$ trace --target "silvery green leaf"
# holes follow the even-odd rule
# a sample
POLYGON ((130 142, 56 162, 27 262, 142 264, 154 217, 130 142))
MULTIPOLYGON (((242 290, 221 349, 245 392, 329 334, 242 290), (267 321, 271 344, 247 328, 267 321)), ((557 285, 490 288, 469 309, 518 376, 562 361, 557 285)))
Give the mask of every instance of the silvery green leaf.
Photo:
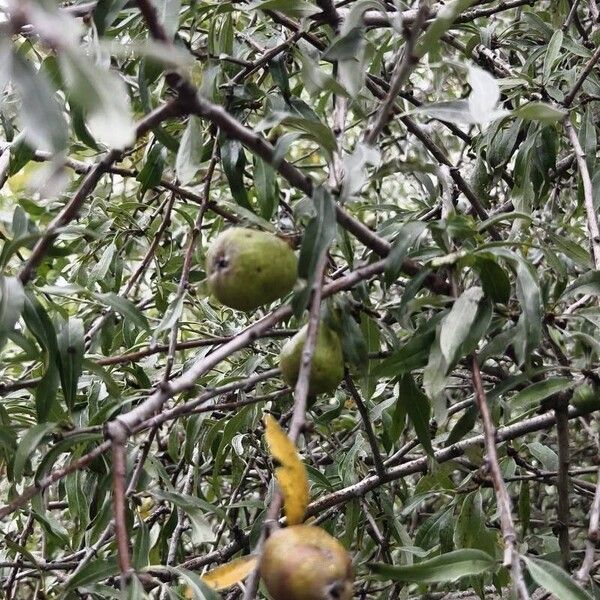
POLYGON ((50 152, 59 152, 65 149, 67 142, 67 124, 61 107, 56 97, 56 92, 52 88, 44 72, 34 70, 30 63, 19 53, 14 53, 12 57, 12 69, 13 81, 19 93, 20 99, 20 106, 19 113, 27 140, 30 145, 40 150, 50 152))
POLYGON ((62 72, 72 97, 83 110, 86 115, 86 120, 91 133, 102 143, 110 148, 123 149, 131 145, 135 139, 135 127, 131 113, 130 100, 123 80, 114 72, 102 69, 79 51, 71 50, 60 54, 60 61, 62 72))
POLYGON ((484 296, 483 290, 477 286, 466 290, 455 301, 450 312, 444 320, 441 327, 439 340, 440 348, 446 362, 451 365, 454 362, 456 355, 463 343, 467 338, 476 317, 479 304, 484 296))
POLYGON ((164 28, 169 38, 173 38, 179 26, 179 13, 181 9, 181 0, 153 0, 157 10, 158 17, 164 28))
POLYGON ((461 100, 444 101, 430 104, 425 104, 414 110, 414 112, 424 114, 428 117, 460 125, 471 125, 476 123, 471 112, 468 100, 461 99, 461 100))
POLYGON ((346 199, 360 191, 367 180, 368 176, 367 170, 368 166, 379 167, 381 157, 380 150, 359 142, 352 153, 344 156, 343 161, 345 174, 341 196, 342 199, 346 199))
POLYGON ((305 0, 257 0, 245 6, 247 11, 249 9, 272 10, 277 10, 289 16, 301 18, 311 16, 320 12, 320 9, 312 3, 305 0))
POLYGON ((188 123, 181 139, 176 159, 176 173, 180 183, 184 185, 190 182, 196 174, 201 163, 202 149, 204 139, 202 123, 198 117, 190 116, 188 123))
POLYGON ((494 77, 486 71, 474 66, 470 66, 468 70, 468 82, 471 88, 471 92, 468 100, 470 112, 474 122, 481 125, 484 125, 491 121, 496 110, 500 96, 499 88, 494 77))
POLYGON ((5 344, 7 334, 11 332, 19 319, 23 309, 25 296, 22 284, 18 278, 2 276, 0 278, 0 348, 5 344))
POLYGON ((345 16, 340 29, 340 36, 346 36, 351 30, 363 27, 363 16, 366 11, 371 10, 379 11, 383 14, 386 14, 386 10, 382 3, 377 0, 360 0, 352 4, 352 6, 345 16))
POLYGON ((0 107, 4 100, 4 96, 2 93, 11 78, 12 70, 12 50, 10 40, 6 36, 0 37, 0 107))

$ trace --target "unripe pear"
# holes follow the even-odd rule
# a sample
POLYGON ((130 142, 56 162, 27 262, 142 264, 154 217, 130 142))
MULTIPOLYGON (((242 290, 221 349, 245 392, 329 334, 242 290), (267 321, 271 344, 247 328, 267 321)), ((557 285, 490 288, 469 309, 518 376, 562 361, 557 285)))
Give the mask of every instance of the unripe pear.
POLYGON ((292 290, 297 278, 297 258, 288 244, 273 234, 240 227, 235 227, 226 230, 217 237, 208 250, 206 260, 207 281, 210 292, 223 304, 239 310, 248 311, 280 298, 292 290))
POLYGON ((309 525, 297 525, 274 531, 265 543, 259 566, 260 574, 273 600, 350 600, 352 596, 354 573, 350 557, 342 545, 321 528, 309 525))
POLYGON ((595 410, 600 408, 600 394, 590 383, 583 383, 575 389, 572 397, 571 402, 575 407, 585 410, 595 410))
MULTIPOLYGON (((311 364, 311 372, 309 380, 309 394, 313 395, 333 392, 338 386, 344 377, 344 363, 341 343, 337 333, 323 323, 320 323, 311 364)), ((302 354, 307 335, 307 324, 296 335, 286 342, 281 351, 279 359, 279 365, 284 380, 291 386, 295 385, 299 373, 302 354)))

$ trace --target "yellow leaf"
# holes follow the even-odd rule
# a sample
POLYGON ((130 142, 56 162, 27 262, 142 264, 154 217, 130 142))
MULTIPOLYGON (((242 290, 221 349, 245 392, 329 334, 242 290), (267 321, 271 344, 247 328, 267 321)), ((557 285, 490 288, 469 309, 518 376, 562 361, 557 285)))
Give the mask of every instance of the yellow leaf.
POLYGON ((276 421, 271 415, 266 415, 265 420, 266 434, 265 432, 266 441, 272 456, 280 465, 276 470, 276 478, 283 497, 285 514, 289 525, 302 524, 309 499, 309 488, 306 470, 294 445, 276 421))
POLYGON ((204 583, 216 590, 223 590, 245 579, 254 569, 257 563, 257 557, 252 554, 247 556, 235 559, 208 572, 201 578, 204 583))
POLYGON ((149 517, 156 503, 153 498, 149 497, 144 497, 139 508, 139 513, 141 518, 145 520, 149 517))

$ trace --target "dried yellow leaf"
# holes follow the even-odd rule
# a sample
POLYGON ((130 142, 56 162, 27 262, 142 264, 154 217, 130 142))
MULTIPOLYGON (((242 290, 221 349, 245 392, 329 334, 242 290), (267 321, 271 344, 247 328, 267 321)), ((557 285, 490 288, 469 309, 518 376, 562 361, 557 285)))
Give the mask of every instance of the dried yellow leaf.
POLYGON ((216 590, 222 590, 228 588, 237 583, 242 581, 255 569, 257 562, 257 557, 252 554, 247 556, 235 559, 208 572, 201 578, 204 583, 216 590))
POLYGON ((307 473, 294 444, 271 415, 266 415, 265 420, 266 429, 265 436, 271 455, 280 465, 276 470, 276 478, 283 497, 285 514, 289 525, 302 524, 309 499, 309 490, 307 473))

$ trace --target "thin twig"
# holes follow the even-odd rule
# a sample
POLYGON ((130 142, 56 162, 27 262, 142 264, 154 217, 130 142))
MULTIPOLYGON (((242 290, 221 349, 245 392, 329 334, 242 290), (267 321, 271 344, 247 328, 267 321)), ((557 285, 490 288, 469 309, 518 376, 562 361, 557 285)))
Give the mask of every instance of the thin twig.
MULTIPOLYGON (((586 584, 590 573, 593 567, 596 553, 596 549, 600 540, 600 468, 598 468, 596 475, 596 484, 594 496, 590 509, 589 516, 589 523, 584 556, 581 566, 576 573, 575 577, 581 584, 586 584)), ((599 457, 600 455, 600 438, 597 427, 591 434, 595 442, 599 457)))
POLYGON ((126 468, 126 448, 125 450, 126 437, 112 437, 112 461, 113 501, 113 512, 117 545, 117 552, 119 568, 121 573, 121 588, 124 590, 131 570, 131 561, 129 547, 130 542, 127 529, 126 516, 126 492, 125 488, 126 468))
POLYGON ((558 450, 559 466, 557 480, 557 488, 558 502, 557 509, 558 531, 558 537, 563 565, 567 569, 570 559, 570 539, 569 532, 570 510, 569 485, 569 470, 570 464, 569 441, 568 408, 568 398, 559 398, 555 410, 558 450))
MULTIPOLYGON (((513 9, 525 5, 531 5, 535 4, 537 0, 504 0, 500 4, 487 8, 480 8, 467 11, 457 17, 455 21, 457 24, 469 22, 482 17, 489 16, 513 9)), ((365 12, 363 20, 364 24, 369 28, 388 27, 391 25, 390 17, 380 11, 369 10, 365 12)), ((410 9, 396 14, 392 13, 400 22, 408 24, 412 23, 416 18, 418 9, 410 9)), ((434 19, 438 12, 444 5, 442 2, 431 8, 430 19, 434 19)), ((338 11, 345 17, 348 9, 338 11)))
MULTIPOLYGON (((177 523, 170 539, 168 550, 166 565, 174 565, 177 557, 177 551, 181 537, 187 526, 187 514, 180 505, 176 508, 177 518, 177 523)), ((194 483, 194 475, 200 454, 200 448, 196 445, 182 488, 182 493, 187 496, 191 495, 194 483)), ((161 600, 165 600, 169 595, 168 589, 163 588, 160 595, 161 600)))
POLYGON ((144 441, 139 450, 136 465, 133 472, 127 487, 126 494, 127 497, 131 496, 135 491, 149 453, 154 439, 158 431, 158 425, 151 428, 146 440, 144 441))
MULTIPOLYGON (((202 223, 210 193, 211 182, 218 158, 218 146, 215 141, 213 145, 213 153, 206 176, 203 194, 203 201, 193 226, 188 234, 187 247, 183 263, 182 272, 173 304, 177 304, 184 295, 189 283, 189 274, 191 269, 195 246, 201 231, 202 223)), ((175 354, 177 346, 177 338, 179 326, 179 319, 176 319, 169 333, 169 347, 167 355, 166 366, 163 378, 164 383, 169 380, 174 362, 175 354)))
POLYGON ((289 428, 289 436, 292 441, 296 442, 304 426, 310 378, 312 366, 312 360, 316 343, 320 321, 321 303, 323 295, 323 280, 328 258, 325 250, 316 265, 312 290, 312 297, 306 337, 301 357, 299 373, 294 391, 294 408, 289 428))
POLYGON ((484 443, 486 451, 487 462, 496 494, 497 502, 500 514, 500 521, 504 544, 504 566, 510 570, 513 586, 518 598, 522 600, 529 600, 529 596, 523 576, 517 544, 517 538, 512 515, 512 505, 510 497, 499 467, 496 446, 496 432, 489 409, 477 358, 473 355, 472 362, 472 376, 476 402, 482 418, 484 433, 484 443))
POLYGON ((429 8, 427 2, 421 1, 410 32, 406 36, 406 43, 395 59, 395 66, 391 79, 388 92, 373 122, 367 131, 364 140, 366 144, 373 146, 382 130, 388 123, 394 108, 396 100, 402 86, 418 62, 419 57, 415 54, 415 50, 418 38, 424 26, 429 14, 429 8))
MULTIPOLYGON (((6 582, 5 589, 6 600, 12 600, 14 589, 13 587, 17 576, 22 564, 17 560, 17 564, 12 567, 6 582)), ((34 517, 32 512, 28 517, 22 532, 18 539, 18 545, 25 548, 27 540, 33 531, 34 517)), ((15 559, 19 559, 22 555, 19 553, 15 553, 15 559)))
POLYGON ((379 448, 379 444, 372 425, 368 410, 362 399, 358 390, 349 372, 347 372, 345 378, 346 385, 356 405, 362 420, 363 427, 367 436, 371 449, 375 470, 382 480, 386 478, 386 469, 379 448))
POLYGON ((336 150, 333 154, 332 162, 329 173, 328 182, 331 189, 340 190, 344 178, 343 153, 343 144, 348 105, 348 99, 340 95, 336 95, 334 100, 333 123, 333 132, 336 139, 336 150))
POLYGON ((564 102, 564 106, 567 107, 571 106, 576 96, 586 79, 600 59, 600 45, 596 50, 583 69, 570 92, 566 95, 564 102))
POLYGON ((562 27, 563 31, 567 31, 576 16, 577 10, 580 0, 573 0, 572 3, 571 8, 565 21, 562 27))
POLYGON ((596 210, 594 204, 594 199, 592 183, 586 161, 585 154, 579 141, 577 134, 570 121, 566 120, 565 127, 574 151, 583 186, 585 208, 586 208, 588 230, 589 234, 592 257, 596 270, 600 270, 600 232, 596 210))

